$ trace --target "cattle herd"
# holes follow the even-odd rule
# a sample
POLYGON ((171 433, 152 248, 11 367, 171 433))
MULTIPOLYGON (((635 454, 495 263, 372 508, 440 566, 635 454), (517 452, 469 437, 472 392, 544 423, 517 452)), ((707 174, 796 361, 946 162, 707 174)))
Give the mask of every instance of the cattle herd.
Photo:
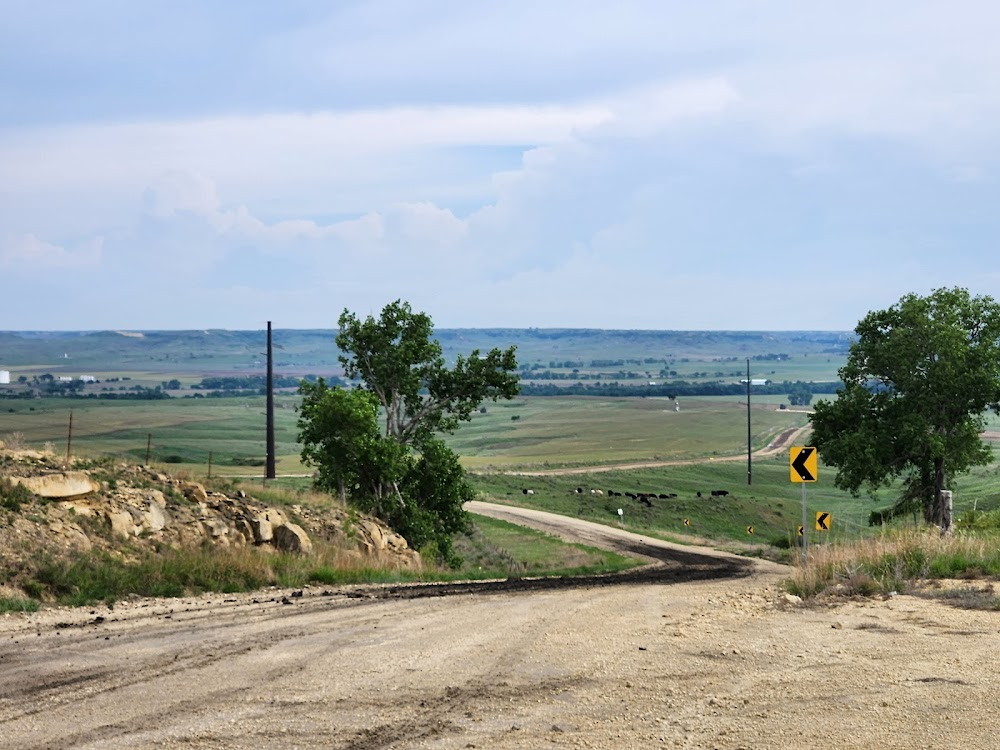
MULTIPOLYGON (((589 494, 593 496, 624 497, 635 500, 647 507, 653 507, 653 500, 664 500, 678 498, 677 493, 628 492, 621 492, 610 489, 605 491, 600 489, 586 489, 578 486, 573 492, 578 495, 589 494)), ((713 497, 724 497, 730 494, 728 490, 712 490, 709 494, 713 497)), ((525 495, 535 495, 534 490, 524 487, 521 492, 525 495)), ((695 497, 702 498, 704 493, 697 491, 695 497)))

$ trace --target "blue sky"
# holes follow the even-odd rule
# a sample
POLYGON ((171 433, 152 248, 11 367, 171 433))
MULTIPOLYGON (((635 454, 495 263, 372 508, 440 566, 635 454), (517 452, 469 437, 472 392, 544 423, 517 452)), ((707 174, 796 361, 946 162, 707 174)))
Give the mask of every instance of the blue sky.
POLYGON ((647 2, 396 0, 362 2, 134 0, 0 2, 0 330, 264 328, 332 328, 344 307, 365 315, 400 297, 431 316, 439 327, 582 327, 668 329, 850 330, 867 311, 892 305, 902 294, 951 286, 1000 297, 1000 189, 1000 5, 992 2, 651 1, 647 2))

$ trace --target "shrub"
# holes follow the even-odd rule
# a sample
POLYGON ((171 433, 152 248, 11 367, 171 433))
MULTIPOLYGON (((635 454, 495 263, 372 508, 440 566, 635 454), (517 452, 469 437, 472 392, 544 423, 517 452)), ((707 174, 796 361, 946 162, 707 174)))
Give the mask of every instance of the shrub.
POLYGON ((19 512, 22 505, 28 502, 33 498, 33 494, 23 485, 14 483, 9 479, 5 477, 0 478, 0 506, 8 510, 15 512, 19 512))

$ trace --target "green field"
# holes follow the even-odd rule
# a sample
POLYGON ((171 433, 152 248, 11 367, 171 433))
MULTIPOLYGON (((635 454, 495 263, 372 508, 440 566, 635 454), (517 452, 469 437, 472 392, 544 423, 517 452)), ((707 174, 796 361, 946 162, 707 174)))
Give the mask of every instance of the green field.
MULTIPOLYGON (((789 483, 787 452, 753 461, 753 484, 747 487, 747 405, 743 395, 685 398, 523 397, 496 404, 490 402, 447 441, 462 457, 484 499, 520 503, 617 524, 620 506, 625 527, 661 535, 681 534, 755 542, 788 539, 802 522, 800 486, 789 483), (701 463, 567 476, 522 477, 503 472, 693 460, 701 463), (590 496, 589 489, 677 494, 648 508, 629 499, 590 496), (727 489, 727 498, 710 498, 712 489, 727 489), (573 491, 580 485, 588 491, 582 497, 573 491)), ((176 377, 182 384, 171 399, 137 401, 57 398, 0 399, 0 437, 65 453, 72 412, 72 454, 91 456, 113 454, 144 462, 149 440, 151 464, 199 477, 207 476, 210 456, 213 475, 262 477, 265 448, 265 399, 261 397, 191 398, 190 385, 211 374, 263 374, 263 332, 150 332, 141 337, 109 332, 94 334, 0 334, 0 368, 30 378, 46 373, 95 374, 103 383, 86 385, 87 394, 139 384, 152 388, 176 377)), ((439 331, 446 355, 517 344, 521 365, 570 372, 659 369, 667 364, 681 377, 710 380, 723 372, 729 380, 745 377, 746 359, 751 358, 751 377, 778 380, 831 380, 842 363, 849 336, 837 333, 653 332, 495 329, 439 331), (629 360, 629 364, 591 368, 589 362, 629 360), (571 360, 589 363, 577 369, 563 366, 571 360)), ((833 531, 816 540, 869 533, 868 513, 891 502, 891 492, 876 500, 854 498, 833 488, 833 470, 821 466, 820 482, 807 486, 808 529, 817 510, 833 514, 833 531)), ((276 375, 339 374, 332 331, 275 331, 276 375)), ((782 430, 807 424, 807 412, 778 408, 785 396, 751 394, 750 436, 753 449, 765 448, 782 430)), ((276 396, 276 442, 278 475, 309 475, 312 468, 301 465, 296 441, 297 395, 286 391, 276 396)), ((1000 508, 1000 470, 988 467, 957 479, 956 510, 1000 508)), ((0 386, 0 395, 16 395, 19 385, 0 386)), ((987 429, 1000 431, 1000 418, 990 415, 987 429)))
MULTIPOLYGON (((250 461, 263 462, 265 455, 265 397, 248 398, 178 399, 146 401, 108 401, 52 398, 27 401, 13 401, 0 404, 0 438, 18 432, 29 445, 41 447, 47 443, 58 453, 65 453, 69 436, 70 413, 72 417, 71 449, 74 455, 92 456, 105 454, 122 455, 144 462, 148 440, 151 441, 151 464, 171 464, 198 474, 206 473, 210 452, 213 460, 213 474, 262 474, 263 469, 247 466, 250 461)), ((279 472, 305 472, 298 459, 295 396, 276 397, 275 422, 276 448, 279 472)))
MULTIPOLYGON (((745 401, 715 397, 672 400, 653 398, 534 397, 487 405, 487 414, 478 413, 449 441, 470 469, 519 466, 548 467, 611 464, 632 461, 657 461, 744 454, 747 447, 747 414, 745 401)), ((786 428, 806 425, 807 413, 778 410, 775 405, 751 401, 751 442, 755 450, 763 447, 786 428)))

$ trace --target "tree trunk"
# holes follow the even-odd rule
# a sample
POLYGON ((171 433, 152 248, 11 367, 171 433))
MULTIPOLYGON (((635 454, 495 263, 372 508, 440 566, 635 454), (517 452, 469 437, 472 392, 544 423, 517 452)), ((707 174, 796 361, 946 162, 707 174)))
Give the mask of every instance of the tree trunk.
POLYGON ((931 500, 932 506, 929 521, 940 528, 946 533, 951 531, 951 522, 950 513, 947 513, 943 499, 942 494, 945 478, 943 458, 936 458, 934 462, 934 486, 933 496, 931 500))

